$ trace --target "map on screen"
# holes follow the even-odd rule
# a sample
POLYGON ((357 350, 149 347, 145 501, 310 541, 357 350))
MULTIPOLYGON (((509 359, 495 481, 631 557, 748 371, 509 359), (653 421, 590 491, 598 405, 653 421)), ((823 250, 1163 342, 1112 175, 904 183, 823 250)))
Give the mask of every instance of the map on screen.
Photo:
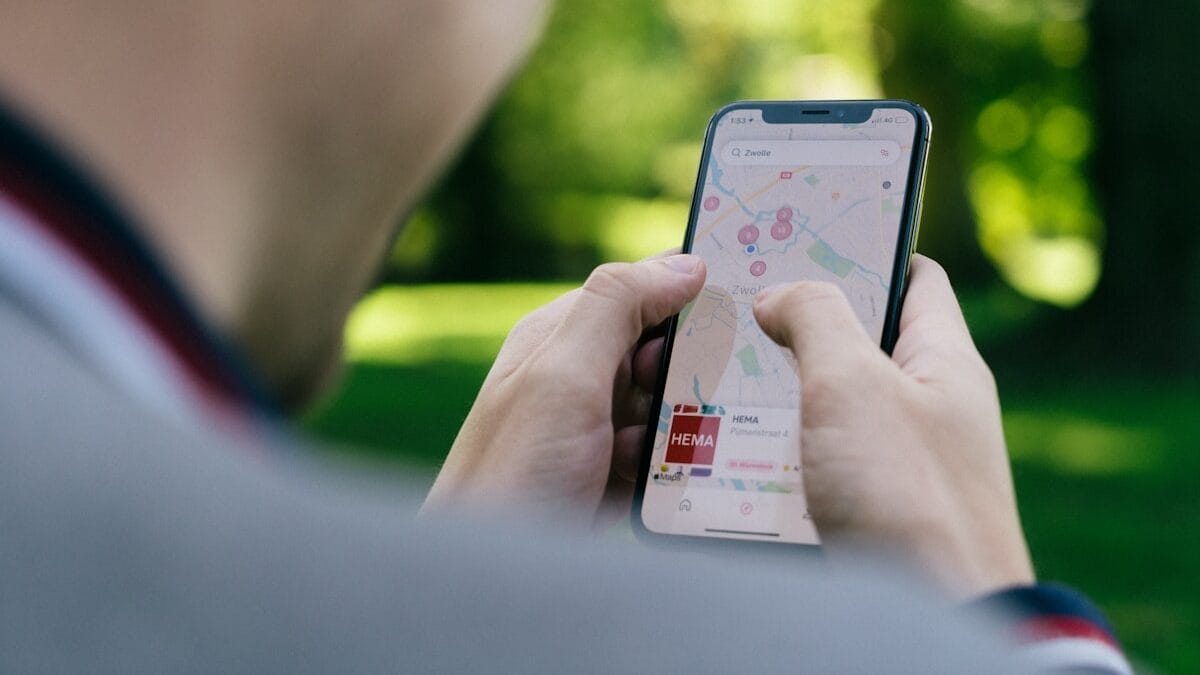
POLYGON ((799 440, 800 385, 791 353, 775 344, 758 327, 751 310, 755 294, 767 285, 804 279, 829 281, 842 289, 869 334, 878 342, 883 331, 916 122, 908 110, 879 108, 862 124, 764 124, 759 110, 732 110, 717 122, 695 219, 690 251, 704 257, 709 272, 704 290, 679 316, 655 437, 642 517, 650 530, 747 538, 776 537, 789 541, 816 542, 815 530, 805 521, 799 440))

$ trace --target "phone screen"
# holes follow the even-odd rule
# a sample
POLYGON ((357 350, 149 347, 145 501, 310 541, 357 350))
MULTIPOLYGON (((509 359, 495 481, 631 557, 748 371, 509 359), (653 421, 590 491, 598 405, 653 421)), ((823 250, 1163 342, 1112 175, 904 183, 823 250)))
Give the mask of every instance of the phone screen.
POLYGON ((684 249, 703 257, 709 271, 704 289, 678 316, 670 339, 669 358, 640 505, 641 524, 652 533, 812 544, 819 538, 806 510, 800 452, 800 384, 791 352, 778 346, 760 330, 751 312, 755 294, 766 285, 805 279, 829 281, 841 288, 870 336, 879 343, 900 304, 892 289, 905 278, 895 273, 898 258, 905 269, 912 233, 903 231, 916 219, 913 188, 920 172, 911 170, 915 151, 922 162, 926 125, 917 106, 883 101, 878 108, 858 101, 858 113, 842 115, 855 121, 840 123, 826 109, 818 122, 797 114, 780 123, 768 108, 730 106, 711 123, 684 249))

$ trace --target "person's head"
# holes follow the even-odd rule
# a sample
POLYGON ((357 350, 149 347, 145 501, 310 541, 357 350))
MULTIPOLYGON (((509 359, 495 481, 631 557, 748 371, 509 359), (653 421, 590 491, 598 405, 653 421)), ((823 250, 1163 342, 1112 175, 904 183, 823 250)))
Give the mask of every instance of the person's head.
POLYGON ((291 404, 305 399, 337 360, 343 318, 373 277, 403 213, 412 206, 469 131, 533 40, 542 12, 540 1, 478 2, 474 0, 372 0, 327 2, 253 3, 212 0, 181 2, 14 0, 0 4, 0 96, 67 145, 145 227, 145 236, 162 252, 207 317, 245 349, 280 396, 291 404))

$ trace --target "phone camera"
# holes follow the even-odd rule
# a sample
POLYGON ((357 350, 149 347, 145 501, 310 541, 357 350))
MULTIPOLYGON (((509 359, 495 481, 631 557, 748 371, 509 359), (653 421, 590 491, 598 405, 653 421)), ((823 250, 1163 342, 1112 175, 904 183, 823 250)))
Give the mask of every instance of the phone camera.
POLYGON ((836 111, 835 115, 839 118, 843 118, 845 115, 845 111, 840 109, 836 111))

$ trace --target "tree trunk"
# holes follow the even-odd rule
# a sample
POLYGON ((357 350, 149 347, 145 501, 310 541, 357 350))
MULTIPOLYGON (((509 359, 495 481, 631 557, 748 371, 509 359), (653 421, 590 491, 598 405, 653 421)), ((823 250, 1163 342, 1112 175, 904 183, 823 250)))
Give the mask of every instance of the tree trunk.
POLYGON ((1094 296, 1078 311, 1063 317, 1080 328, 1078 337, 1092 357, 1119 370, 1200 373, 1200 217, 1196 214, 1200 188, 1200 105, 1196 82, 1197 51, 1200 47, 1200 4, 1193 0, 1164 0, 1152 4, 1125 0, 1098 0, 1091 13, 1092 59, 1096 81, 1095 183, 1106 226, 1102 276, 1094 296))

